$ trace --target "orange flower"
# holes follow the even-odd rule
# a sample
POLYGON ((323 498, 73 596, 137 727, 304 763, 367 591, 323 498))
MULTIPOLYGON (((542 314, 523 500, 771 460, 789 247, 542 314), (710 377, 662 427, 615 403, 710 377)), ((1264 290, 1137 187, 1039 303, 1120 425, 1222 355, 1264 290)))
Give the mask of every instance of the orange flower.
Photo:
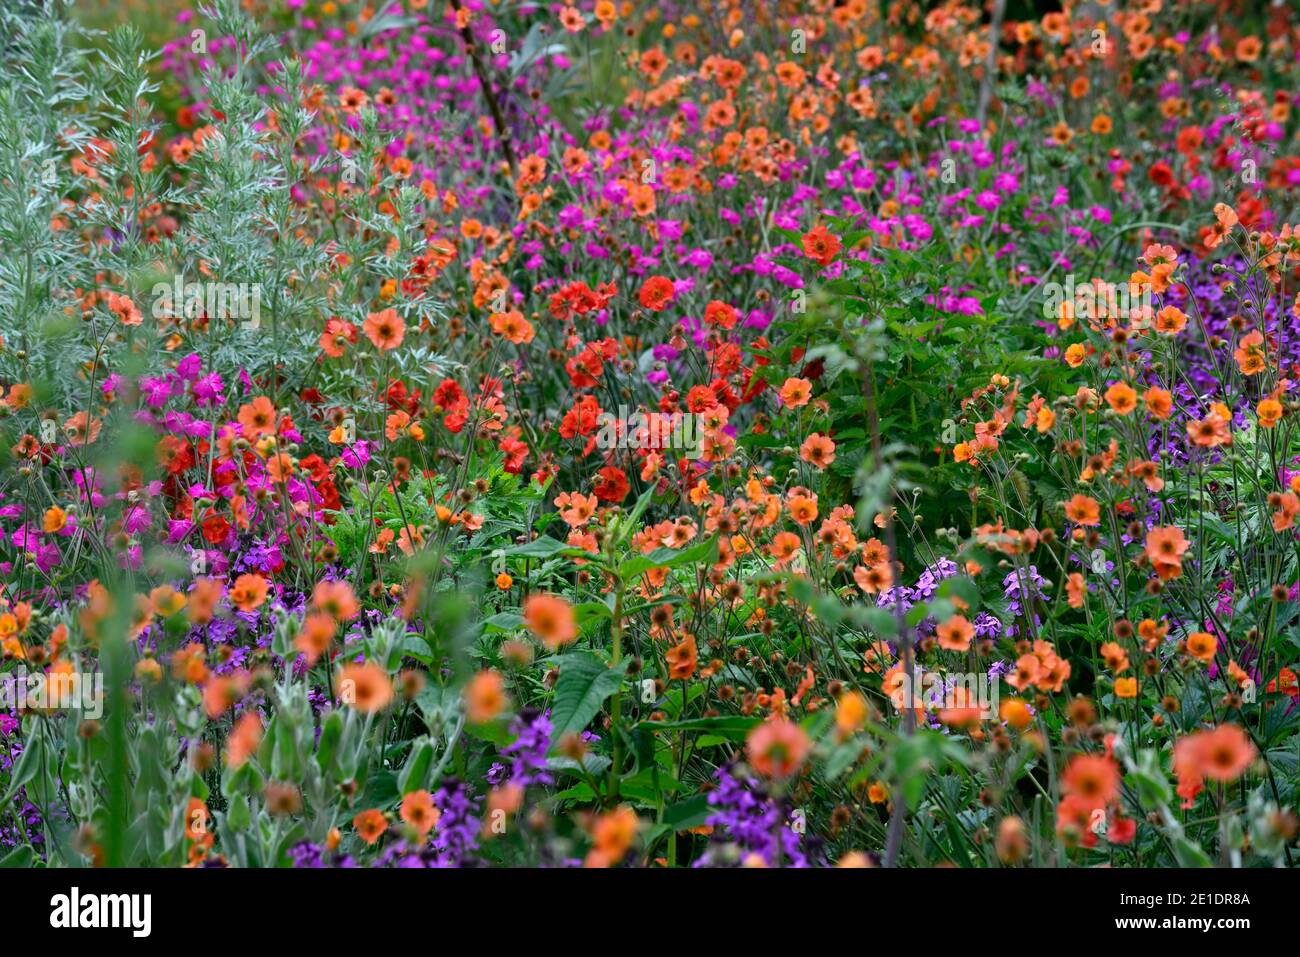
POLYGON ((261 576, 254 574, 245 574, 238 577, 229 592, 230 602, 241 611, 250 612, 261 606, 265 602, 268 592, 268 583, 261 576))
POLYGON ((665 654, 665 659, 669 667, 669 678, 673 680, 687 680, 695 673, 698 663, 698 658, 696 641, 693 636, 687 636, 681 643, 668 650, 665 654))
POLYGON ((423 837, 434 827, 440 818, 442 812, 434 806, 432 797, 427 790, 416 790, 405 795, 400 806, 399 815, 402 821, 407 824, 423 837))
POLYGON ((253 403, 241 405, 238 414, 238 420, 242 428, 243 437, 251 441, 265 434, 273 434, 276 429, 276 410, 270 399, 264 396, 254 398, 253 403))
POLYGON ((528 597, 523 607, 523 615, 526 627, 547 647, 554 650, 575 640, 577 636, 576 622, 572 606, 561 597, 543 593, 534 593, 528 597))
POLYGON ((563 492, 554 501, 555 506, 559 509, 561 518, 572 528, 579 528, 585 525, 594 515, 599 503, 595 496, 586 496, 576 492, 563 492))
POLYGON ((1114 642, 1106 642, 1100 646, 1099 651, 1108 668, 1115 674, 1121 674, 1129 668, 1130 664, 1127 652, 1118 644, 1114 642))
POLYGON ((489 322, 493 332, 510 342, 517 345, 524 345, 533 341, 535 330, 531 323, 526 320, 521 312, 514 310, 502 313, 494 313, 489 316, 489 322))
POLYGON ((764 722, 754 728, 749 734, 746 741, 746 752, 749 763, 758 773, 766 777, 780 779, 789 777, 801 767, 811 747, 810 739, 799 726, 786 719, 777 719, 764 722))
POLYGON ((1214 635, 1206 632, 1195 632, 1187 636, 1186 643, 1188 652, 1197 659, 1208 662, 1213 660, 1217 647, 1217 640, 1214 635))
POLYGON ((504 679, 500 673, 490 669, 486 669, 477 673, 465 686, 464 693, 467 719, 474 724, 484 724, 493 720, 504 710, 507 704, 504 679))
POLYGON ((824 469, 835 461, 835 444, 833 440, 819 433, 812 433, 802 444, 799 451, 801 459, 820 470, 824 469))
POLYGON ((599 815, 593 827, 592 832, 593 847, 585 862, 586 867, 608 867, 618 863, 624 858, 635 840, 639 824, 638 816, 631 808, 625 805, 599 815))
POLYGON ((1196 445, 1209 448, 1232 444, 1232 438, 1227 417, 1220 415, 1212 410, 1206 417, 1200 420, 1189 421, 1186 427, 1188 436, 1196 445))
POLYGON ((849 735, 861 729, 865 725, 868 715, 867 700, 859 693, 855 691, 846 691, 838 698, 835 716, 835 722, 838 729, 843 735, 849 735))
POLYGON ((363 325, 363 331, 374 346, 381 351, 390 351, 398 347, 403 342, 405 331, 405 324, 394 308, 389 308, 377 313, 369 313, 363 325))
POLYGON ((1067 602, 1070 607, 1075 609, 1082 608, 1086 602, 1087 590, 1084 577, 1081 573, 1073 572, 1068 575, 1066 583, 1067 602))
POLYGON ((963 615, 955 615, 938 625, 936 631, 940 648, 961 652, 969 650, 974 633, 973 625, 963 615))
POLYGON ((371 845, 375 843, 388 827, 388 822, 384 814, 377 809, 369 809, 360 812, 354 816, 352 823, 358 834, 367 845, 371 845))
POLYGON ((1257 750, 1247 734, 1235 724, 1223 724, 1209 731, 1197 732, 1180 740, 1175 749, 1175 766, 1185 760, 1193 772, 1216 781, 1231 781, 1240 777, 1255 759, 1257 750))
POLYGON ((77 413, 68 419, 63 426, 64 431, 68 438, 69 445, 77 447, 93 444, 97 439, 100 433, 102 425, 100 419, 91 417, 83 410, 77 413))
POLYGON ((1152 529, 1147 535, 1145 541, 1145 552, 1154 569, 1162 580, 1180 577, 1182 557, 1190 547, 1181 529, 1175 526, 1163 526, 1152 529))
POLYGON ((1171 393, 1161 388, 1151 387, 1146 390, 1143 396, 1144 403, 1149 414, 1154 418, 1162 421, 1168 418, 1172 412, 1173 405, 1171 393))
POLYGON ((1112 409, 1118 414, 1123 416, 1131 414, 1136 407, 1137 394, 1127 383, 1118 382, 1110 386, 1106 391, 1104 397, 1112 409))
POLYGON ((1114 684, 1114 692, 1116 697, 1122 699, 1133 699, 1137 697, 1138 693, 1138 681, 1136 677, 1128 677, 1126 678, 1117 678, 1114 684))
POLYGON ((891 567, 888 563, 882 562, 868 566, 857 566, 854 571, 854 579, 859 588, 867 594, 875 594, 892 587, 893 579, 891 567))
POLYGON ((789 512, 793 521, 800 526, 806 526, 816 519, 818 514, 818 508, 816 499, 807 495, 792 495, 788 503, 789 512))
POLYGON ((1287 492, 1282 494, 1269 497, 1270 504, 1276 504, 1277 510, 1272 515, 1272 525, 1275 532, 1280 532, 1292 528, 1296 517, 1300 512, 1300 496, 1293 492, 1287 492))
POLYGON ((1170 305, 1164 307, 1155 316, 1155 328, 1157 332, 1167 335, 1176 335, 1186 327, 1187 316, 1175 306, 1170 305))
POLYGON ((802 246, 806 257, 814 260, 823 266, 829 265, 835 258, 841 247, 841 242, 837 237, 826 230, 824 226, 819 225, 802 236, 802 246))
POLYGON ((1265 339, 1259 330, 1253 330, 1240 340, 1238 347, 1234 352, 1234 357, 1243 375, 1248 376, 1256 375, 1268 368, 1263 347, 1265 339))
POLYGON ((387 707, 393 696, 393 688, 386 671, 377 664, 367 662, 361 664, 351 663, 342 668, 336 680, 339 700, 344 704, 366 713, 376 713, 387 707))
POLYGON ((1283 405, 1275 398, 1266 398, 1258 403, 1256 410, 1259 424, 1262 428, 1270 429, 1275 428, 1283 415, 1283 405))
POLYGON ((245 712, 235 723, 227 740, 226 760, 229 767, 237 768, 256 752, 261 742, 263 730, 260 717, 252 710, 245 712))
POLYGON ((807 404, 811 397, 811 383, 806 379, 794 377, 790 377, 784 383, 779 391, 779 395, 783 404, 789 408, 798 408, 807 404))
POLYGON ((315 586, 311 599, 313 606, 327 614, 340 623, 353 620, 359 613, 359 606, 351 585, 344 581, 333 581, 323 580, 315 586))
POLYGON ((66 513, 60 508, 56 506, 51 506, 44 514, 42 527, 44 532, 52 534, 57 532, 63 528, 66 523, 66 513))
POLYGON ((294 642, 294 648, 304 655, 310 667, 328 650, 336 634, 337 626, 335 619, 328 614, 313 613, 306 616, 294 642))
POLYGON ((205 577, 196 579, 193 587, 189 594, 187 604, 187 614, 191 622, 195 624, 205 624, 211 620, 222 595, 222 584, 217 580, 205 577))
POLYGON ((1076 494, 1066 503, 1065 510, 1067 518, 1079 525, 1086 526, 1100 526, 1100 519, 1099 504, 1091 497, 1081 494, 1076 494))
POLYGON ((1098 755, 1080 754, 1072 759, 1062 775, 1062 790, 1089 808, 1103 808, 1112 803, 1117 796, 1120 776, 1115 762, 1110 758, 1098 755))

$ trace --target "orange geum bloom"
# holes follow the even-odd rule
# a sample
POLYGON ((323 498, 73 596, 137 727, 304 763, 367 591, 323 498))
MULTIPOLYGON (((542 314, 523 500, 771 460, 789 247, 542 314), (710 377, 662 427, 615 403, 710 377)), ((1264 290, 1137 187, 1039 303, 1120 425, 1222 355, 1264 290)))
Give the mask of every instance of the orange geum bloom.
POLYGON ((671 280, 662 276, 656 275, 648 278, 641 288, 638 297, 640 303, 644 308, 657 312, 666 308, 675 299, 675 287, 671 280))
POLYGON ((232 768, 238 768, 257 750, 261 742, 263 731, 261 719, 256 712, 249 710, 244 713, 235 723, 226 743, 226 764, 232 768))
POLYGON ((242 405, 238 413, 238 420, 242 428, 243 437, 251 441, 262 435, 275 434, 277 411, 267 396, 258 396, 251 403, 242 405))
POLYGON ((339 700, 344 704, 366 713, 377 713, 387 707, 393 696, 392 684, 386 671, 374 662, 350 663, 342 668, 335 682, 339 700))
POLYGON ((43 531, 50 534, 56 533, 62 529, 66 524, 67 516, 63 509, 56 506, 52 506, 44 513, 42 525, 43 531))
POLYGON ((401 345, 405 332, 405 324, 394 308, 389 308, 376 313, 369 313, 363 325, 363 330, 370 341, 379 351, 390 351, 401 345))
POLYGON ((352 822, 357 833, 366 844, 370 845, 375 843, 388 827, 387 817, 379 809, 367 809, 355 815, 352 822))
POLYGON ((344 581, 324 580, 316 584, 311 597, 312 604, 319 610, 329 615, 339 622, 352 621, 359 613, 359 606, 351 585, 344 581))
POLYGON ((749 733, 746 742, 746 752, 749 764, 757 773, 770 778, 783 779, 791 776, 801 767, 811 748, 811 742, 806 733, 797 725, 786 719, 763 721, 749 733))
POLYGON ((774 536, 768 548, 769 554, 775 559, 775 563, 778 568, 783 566, 793 560, 800 550, 801 545, 799 537, 792 532, 782 531, 774 536))
POLYGON ((779 391, 779 395, 782 402, 787 408, 798 408, 807 404, 811 398, 811 384, 807 379, 791 377, 784 382, 779 391))
MULTIPOLYGON (((1175 748, 1175 767, 1185 763, 1186 771, 1218 781, 1231 781, 1240 777, 1250 765, 1257 754, 1257 750, 1245 731, 1233 724, 1222 724, 1212 730, 1197 732, 1179 740, 1175 748)), ((1179 770, 1180 778, 1184 772, 1179 770)))
POLYGON ((812 433, 801 445, 799 451, 801 459, 820 470, 824 469, 835 461, 835 444, 833 440, 819 433, 812 433))
POLYGON ((577 636, 577 629, 572 606, 561 597, 543 593, 534 593, 528 597, 523 607, 523 616, 526 627, 547 647, 554 650, 575 640, 577 636))
POLYGON ((1257 405, 1256 412, 1259 424, 1262 428, 1271 429, 1277 425, 1283 415, 1283 405, 1275 398, 1270 397, 1262 400, 1257 405))
POLYGON ((1126 383, 1118 382, 1109 387, 1103 395, 1113 411, 1122 416, 1131 414, 1136 407, 1137 397, 1135 390, 1126 383))
POLYGON ((1252 330, 1240 340, 1238 348, 1234 350, 1234 357, 1242 374, 1246 376, 1251 376, 1259 374, 1267 368, 1267 364, 1263 347, 1265 339, 1259 330, 1252 330))
POLYGON ((828 266, 834 259, 841 247, 841 243, 838 237, 826 230, 824 226, 818 225, 802 236, 802 246, 806 257, 815 260, 819 265, 828 266))
POLYGON ((1130 667, 1129 659, 1126 651, 1117 642, 1106 642, 1101 645, 1099 651, 1108 668, 1117 675, 1122 673, 1130 667))
POLYGON ((674 680, 686 680, 693 676, 697 670, 698 662, 697 644, 694 637, 688 635, 683 641, 665 652, 665 660, 669 668, 669 679, 674 680))
POLYGON ((1145 552, 1154 569, 1162 580, 1180 577, 1181 573, 1182 557, 1191 546, 1181 529, 1175 526, 1160 526, 1152 529, 1145 538, 1145 552))
POLYGON ((856 566, 853 574, 855 582, 862 591, 868 594, 876 594, 891 587, 893 583, 892 571, 888 562, 881 562, 867 566, 856 566))
POLYGON ((577 492, 562 492, 554 501, 562 519, 572 528, 580 528, 586 525, 595 513, 599 503, 595 496, 587 496, 577 492))
POLYGON ((1078 609, 1084 607, 1087 595, 1087 588, 1084 577, 1080 572, 1073 572, 1068 575, 1066 583, 1067 602, 1070 607, 1078 609))
POLYGON ((261 576, 254 574, 245 574, 238 577, 229 592, 230 602, 241 611, 250 612, 258 608, 265 602, 268 592, 268 583, 261 576))
POLYGON ((1176 307, 1169 304, 1157 312, 1155 319, 1155 328, 1157 332, 1167 335, 1176 335, 1185 328, 1187 320, 1186 314, 1176 307))
POLYGON ((441 817, 441 811, 433 805, 432 795, 426 790, 416 790, 405 795, 400 805, 399 818, 423 837, 431 831, 441 817))
POLYGON ((973 625, 963 615, 954 615, 937 626, 936 633, 940 647, 947 650, 962 652, 969 650, 974 633, 973 625))
POLYGON ((1173 406, 1172 394, 1163 388, 1151 387, 1144 392, 1143 397, 1144 404, 1149 414, 1154 418, 1162 421, 1168 418, 1172 412, 1173 406))
POLYGON ((464 691, 464 697, 467 719, 474 724, 484 724, 495 719, 506 707, 508 702, 503 676, 498 672, 490 668, 479 672, 467 682, 464 691))
POLYGON ((1189 421, 1186 427, 1189 438, 1198 446, 1210 448, 1232 444, 1232 438, 1228 418, 1212 411, 1202 419, 1189 421))
POLYGON ((327 614, 316 612, 306 616, 294 641, 294 648, 304 655, 309 666, 314 664, 328 649, 334 638, 337 630, 337 624, 334 618, 327 614))
POLYGON ((1293 527, 1297 514, 1300 513, 1300 496, 1293 492, 1269 495, 1269 504, 1277 509, 1272 515, 1272 526, 1275 532, 1281 532, 1293 527))
POLYGON ((634 810, 626 805, 621 806, 600 815, 595 822, 592 829, 593 848, 589 853, 585 862, 586 867, 608 867, 618 863, 624 858, 635 840, 639 825, 639 820, 634 810))
POLYGON ((1117 766, 1111 758, 1099 755, 1081 754, 1075 756, 1066 767, 1061 782, 1063 792, 1075 798, 1090 808, 1103 808, 1112 803, 1118 794, 1120 776, 1117 766))
POLYGON ((490 315, 489 322, 493 332, 510 342, 517 345, 525 345, 533 341, 535 330, 531 323, 517 309, 490 315))
POLYGON ((1075 494, 1065 505, 1065 514, 1070 521, 1083 526, 1100 526, 1100 513, 1098 501, 1090 497, 1082 494, 1075 494))
POLYGON ((818 515, 818 507, 816 498, 809 495, 792 495, 787 504, 792 521, 801 526, 806 526, 816 519, 818 515))

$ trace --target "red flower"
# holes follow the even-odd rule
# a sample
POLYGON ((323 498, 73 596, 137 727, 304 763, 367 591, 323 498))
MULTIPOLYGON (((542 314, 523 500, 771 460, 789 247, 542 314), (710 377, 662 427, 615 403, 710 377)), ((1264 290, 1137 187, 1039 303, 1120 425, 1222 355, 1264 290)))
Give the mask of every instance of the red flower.
POLYGON ((1163 161, 1159 161, 1150 168, 1148 175, 1151 182, 1158 186, 1164 187, 1171 185, 1174 181, 1174 175, 1172 170, 1168 164, 1163 161))
POLYGON ((662 276, 651 276, 640 289, 639 300, 641 305, 645 308, 656 312, 664 309, 674 300, 675 290, 672 281, 662 276))
POLYGON ((738 319, 738 312, 732 305, 718 300, 712 300, 706 307, 704 315, 704 322, 709 325, 716 325, 728 330, 734 327, 738 319))
POLYGON ((618 503, 622 502, 631 489, 625 472, 620 468, 613 466, 606 466, 598 471, 599 479, 594 487, 594 493, 598 499, 613 503, 618 503))
POLYGON ((819 225, 807 233, 802 238, 803 251, 807 257, 813 259, 823 266, 829 265, 834 259, 841 248, 841 242, 836 236, 828 232, 824 226, 819 225))

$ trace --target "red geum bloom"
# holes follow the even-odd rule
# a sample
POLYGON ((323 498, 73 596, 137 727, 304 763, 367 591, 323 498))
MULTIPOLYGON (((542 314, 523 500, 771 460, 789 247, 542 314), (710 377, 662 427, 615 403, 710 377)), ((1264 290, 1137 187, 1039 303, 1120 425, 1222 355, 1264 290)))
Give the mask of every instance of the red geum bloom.
POLYGON ((625 471, 615 466, 606 466, 598 471, 598 479, 593 490, 598 499, 613 503, 620 503, 625 499, 630 490, 630 486, 625 471))
POLYGON ((465 396, 463 390, 455 380, 449 379, 444 379, 433 392, 433 402, 439 409, 446 411, 454 408, 464 401, 465 396))
POLYGON ((639 302, 645 308, 656 312, 661 311, 671 303, 675 296, 675 289, 671 280, 665 277, 656 275, 648 278, 641 288, 639 295, 639 302))
POLYGON ((1174 183, 1174 175, 1170 166, 1165 161, 1161 160, 1151 166, 1148 172, 1148 176, 1152 183, 1158 186, 1166 187, 1174 183))
POLYGON ((738 319, 738 312, 732 305, 718 300, 711 300, 706 307, 704 315, 704 322, 709 325, 715 325, 727 330, 733 329, 738 319))
POLYGON ((802 236, 802 244, 805 256, 814 260, 823 266, 827 266, 834 260, 842 245, 839 239, 828 231, 823 225, 818 225, 802 236))

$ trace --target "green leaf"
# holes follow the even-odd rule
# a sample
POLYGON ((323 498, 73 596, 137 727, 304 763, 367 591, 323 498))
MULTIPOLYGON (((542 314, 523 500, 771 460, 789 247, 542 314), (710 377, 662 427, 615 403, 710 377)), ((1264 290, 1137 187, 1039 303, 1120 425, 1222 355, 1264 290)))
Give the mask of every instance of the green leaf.
POLYGON ((612 669, 593 654, 585 652, 569 653, 559 659, 559 676, 552 705, 551 719, 553 723, 552 750, 556 748, 567 733, 580 733, 598 712, 607 698, 619 690, 628 664, 627 658, 612 669))
POLYGON ((27 868, 31 866, 34 859, 34 853, 30 845, 24 845, 17 848, 0 860, 0 868, 27 868))
POLYGON ((657 731, 671 731, 675 730, 702 731, 734 741, 743 741, 760 719, 755 717, 733 716, 718 716, 720 717, 701 718, 662 722, 650 721, 641 722, 636 727, 657 731))
POLYGON ((716 536, 697 543, 685 549, 658 548, 648 554, 635 556, 623 562, 619 568, 620 577, 625 581, 631 580, 654 568, 666 567, 670 568, 684 564, 704 563, 710 565, 717 561, 718 543, 716 536))

